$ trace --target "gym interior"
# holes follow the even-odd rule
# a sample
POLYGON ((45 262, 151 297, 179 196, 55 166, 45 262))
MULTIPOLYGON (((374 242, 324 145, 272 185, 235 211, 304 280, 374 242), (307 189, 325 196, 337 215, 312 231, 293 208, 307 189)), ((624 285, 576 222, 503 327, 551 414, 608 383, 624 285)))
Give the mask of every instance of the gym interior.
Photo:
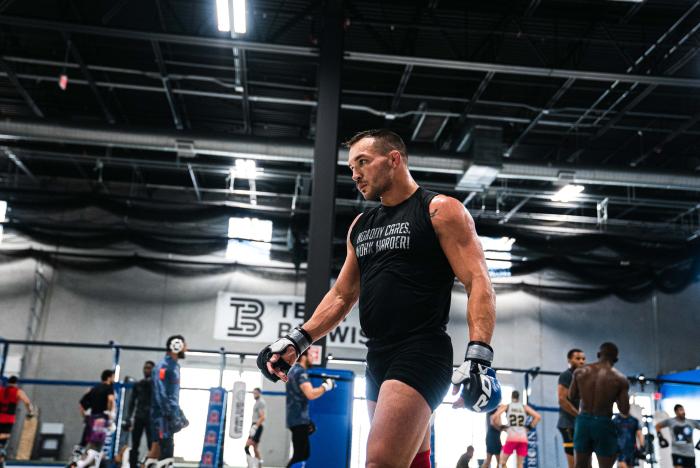
MULTIPOLYGON (((488 2, 324 0, 0 0, 0 377, 5 388, 12 376, 31 402, 31 410, 18 402, 6 447, 6 466, 86 466, 75 451, 86 425, 79 403, 105 370, 114 370, 112 423, 94 466, 130 466, 123 449, 132 449, 128 406, 145 362, 164 359, 168 338, 180 334, 187 343, 186 359, 179 359, 179 404, 189 424, 174 435, 174 466, 285 467, 290 459, 292 436, 286 425, 286 384, 267 380, 257 365, 259 351, 308 321, 346 261, 348 229, 358 215, 381 204, 363 197, 348 166, 349 150, 343 143, 360 131, 382 128, 398 134, 406 144, 410 173, 421 187, 459 200, 474 220, 496 297, 492 364, 506 405, 514 389, 542 420, 529 432, 524 467, 569 467, 559 424, 558 378, 568 368, 567 351, 578 348, 593 364, 602 342, 614 342, 620 352, 615 367, 628 380, 630 413, 640 421, 636 467, 674 467, 669 430, 654 427, 682 405, 689 420, 700 420, 699 272, 700 236, 700 2, 687 0, 493 0, 488 2), (245 448, 253 420, 256 387, 267 405, 256 466, 245 448)), ((313 468, 366 467, 370 422, 365 391, 367 340, 357 305, 313 350, 309 375, 314 388, 331 379, 334 389, 309 405, 316 432, 310 435, 311 456, 298 466, 313 468)), ((448 391, 430 420, 431 467, 498 466, 495 458, 486 464, 488 418, 483 412, 452 408, 458 396, 448 391), (467 465, 457 465, 469 446, 474 448, 467 465)), ((461 366, 471 337, 466 318, 469 298, 463 282, 453 281, 447 329, 453 348, 453 367, 461 366)), ((696 446, 700 430, 689 436, 696 446)), ((139 453, 149 451, 144 437, 139 453)))

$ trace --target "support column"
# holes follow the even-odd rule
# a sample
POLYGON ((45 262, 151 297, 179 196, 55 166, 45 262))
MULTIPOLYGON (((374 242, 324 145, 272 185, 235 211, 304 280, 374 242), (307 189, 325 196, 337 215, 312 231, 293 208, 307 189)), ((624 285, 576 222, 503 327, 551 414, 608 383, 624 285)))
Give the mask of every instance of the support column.
MULTIPOLYGON (((338 128, 341 92, 341 73, 343 57, 343 19, 342 0, 326 0, 323 13, 323 30, 320 37, 320 49, 318 85, 317 129, 314 150, 309 238, 308 260, 305 302, 305 319, 309 318, 328 290, 330 285, 332 269, 333 251, 335 192, 338 145, 338 128)), ((322 358, 324 366, 326 361, 325 338, 317 343, 322 346, 322 358)))

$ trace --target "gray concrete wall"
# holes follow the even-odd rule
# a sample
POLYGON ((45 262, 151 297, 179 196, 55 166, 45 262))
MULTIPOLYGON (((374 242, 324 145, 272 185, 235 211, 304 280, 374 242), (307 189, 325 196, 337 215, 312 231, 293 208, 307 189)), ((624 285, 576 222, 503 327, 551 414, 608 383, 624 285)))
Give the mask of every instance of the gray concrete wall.
MULTIPOLYGON (((242 268, 227 274, 189 277, 170 276, 132 268, 116 272, 90 273, 65 269, 55 271, 39 340, 105 343, 112 340, 122 344, 160 346, 169 334, 184 333, 191 347, 212 349, 220 347, 243 352, 258 352, 260 344, 225 342, 213 339, 214 313, 218 291, 240 291, 262 294, 304 295, 303 275, 261 273, 242 268)), ((550 370, 562 370, 566 367, 565 352, 572 347, 582 348, 592 360, 598 345, 607 339, 616 342, 622 351, 619 367, 625 373, 654 375, 659 372, 692 368, 698 365, 697 356, 692 353, 699 317, 694 305, 700 286, 693 285, 681 294, 674 296, 659 295, 655 298, 634 305, 612 297, 593 302, 557 303, 521 292, 499 293, 496 331, 493 342, 496 366, 522 368, 539 367, 550 370)), ((0 265, 0 337, 23 339, 31 301, 34 261, 23 261, 0 265)), ((46 348, 34 348, 27 376, 44 378, 95 380, 102 369, 111 367, 111 351, 46 348)), ((82 426, 77 415, 77 402, 84 389, 76 387, 37 387, 27 389, 43 410, 43 421, 65 421, 68 447, 78 438, 82 426)), ((267 399, 272 405, 266 431, 264 457, 271 465, 286 458, 287 446, 271 442, 289 439, 283 425, 282 399, 267 399)), ((461 361, 468 338, 466 323, 466 293, 457 286, 454 293, 449 331, 455 344, 455 364, 461 361)), ((545 460, 557 460, 556 414, 546 412, 540 436, 545 460)), ((556 378, 539 377, 533 385, 532 401, 545 406, 556 406, 556 378)), ((160 358, 156 353, 126 352, 122 361, 122 375, 139 376, 143 360, 160 358)), ((340 348, 330 350, 337 357, 362 357, 363 351, 340 348)), ((522 376, 505 376, 517 385, 522 385, 522 376)), ((282 386, 266 384, 264 389, 280 391, 282 386)))

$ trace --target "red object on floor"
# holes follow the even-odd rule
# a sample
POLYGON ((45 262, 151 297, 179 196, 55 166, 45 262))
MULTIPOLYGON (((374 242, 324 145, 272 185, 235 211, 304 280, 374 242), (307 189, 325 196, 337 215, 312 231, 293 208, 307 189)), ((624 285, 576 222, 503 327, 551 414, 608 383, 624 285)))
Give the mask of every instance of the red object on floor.
POLYGON ((431 468, 430 457, 430 450, 418 453, 413 460, 409 468, 431 468))

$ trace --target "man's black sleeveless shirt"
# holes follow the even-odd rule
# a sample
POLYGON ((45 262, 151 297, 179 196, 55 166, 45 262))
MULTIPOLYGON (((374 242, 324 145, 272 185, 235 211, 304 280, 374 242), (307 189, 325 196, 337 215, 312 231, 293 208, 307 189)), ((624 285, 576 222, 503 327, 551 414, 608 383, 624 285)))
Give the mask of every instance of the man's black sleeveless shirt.
POLYGON ((359 306, 361 327, 369 340, 368 347, 381 346, 403 340, 411 336, 444 334, 448 321, 454 273, 439 243, 429 215, 429 203, 437 193, 418 188, 414 194, 396 206, 379 206, 362 213, 353 228, 350 237, 360 268, 360 289, 359 306))

